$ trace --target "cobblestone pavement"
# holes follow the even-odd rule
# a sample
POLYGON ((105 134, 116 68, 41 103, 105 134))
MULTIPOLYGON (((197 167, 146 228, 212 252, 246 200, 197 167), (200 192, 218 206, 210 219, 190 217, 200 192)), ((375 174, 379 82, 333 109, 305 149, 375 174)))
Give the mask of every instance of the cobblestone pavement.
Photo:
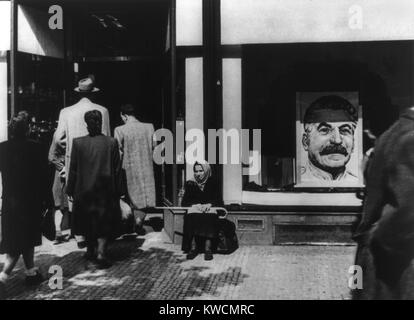
POLYGON ((24 287, 24 268, 21 261, 6 286, 9 299, 190 299, 349 299, 348 278, 348 270, 353 261, 355 246, 243 246, 231 255, 215 255, 213 261, 204 261, 202 254, 191 261, 187 261, 179 246, 172 244, 164 232, 150 232, 143 236, 127 240, 118 240, 109 247, 110 256, 116 263, 108 270, 97 270, 83 259, 84 250, 78 250, 75 240, 56 246, 45 239, 43 245, 36 250, 36 262, 41 268, 43 274, 48 275, 48 266, 57 265, 63 267, 63 290, 51 290, 47 280, 35 288, 24 287))

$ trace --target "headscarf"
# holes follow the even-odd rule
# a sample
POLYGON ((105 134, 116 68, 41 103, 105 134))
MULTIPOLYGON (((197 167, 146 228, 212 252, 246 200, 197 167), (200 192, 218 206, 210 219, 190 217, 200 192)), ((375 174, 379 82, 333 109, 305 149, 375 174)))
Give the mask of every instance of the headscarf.
POLYGON ((196 161, 193 167, 193 171, 194 170, 196 165, 200 165, 203 169, 204 173, 203 176, 202 176, 198 178, 194 175, 194 179, 197 184, 201 190, 203 190, 206 183, 209 178, 210 176, 211 178, 211 168, 209 164, 209 163, 204 160, 199 160, 201 161, 196 161))

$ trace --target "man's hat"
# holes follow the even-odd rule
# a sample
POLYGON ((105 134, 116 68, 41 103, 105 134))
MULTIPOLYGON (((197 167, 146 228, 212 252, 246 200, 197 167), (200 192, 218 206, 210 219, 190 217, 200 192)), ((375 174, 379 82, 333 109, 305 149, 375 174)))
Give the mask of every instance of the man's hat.
POLYGON ((358 122, 358 113, 355 107, 347 100, 337 95, 330 95, 326 96, 323 96, 315 100, 309 107, 306 111, 304 117, 304 123, 336 122, 347 122, 349 121, 354 122, 358 122))
POLYGON ((94 75, 87 75, 89 76, 85 78, 80 80, 78 83, 78 88, 77 86, 74 90, 77 92, 85 93, 92 92, 98 92, 99 90, 99 88, 97 88, 93 85, 95 85, 95 79, 94 75))

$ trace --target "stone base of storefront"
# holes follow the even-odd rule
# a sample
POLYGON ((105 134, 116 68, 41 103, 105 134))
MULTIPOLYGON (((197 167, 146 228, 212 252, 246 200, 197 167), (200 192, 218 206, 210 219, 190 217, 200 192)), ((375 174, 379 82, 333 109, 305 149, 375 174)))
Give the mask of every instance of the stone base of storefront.
MULTIPOLYGON (((254 210, 238 211, 231 211, 230 209, 227 218, 235 224, 238 238, 241 245, 303 244, 319 244, 323 243, 332 244, 352 244, 351 236, 354 229, 359 220, 360 214, 356 209, 354 212, 342 211, 334 211, 330 212, 318 211, 307 212, 301 211, 258 211, 254 210)), ((173 243, 180 244, 182 239, 183 223, 183 218, 186 211, 178 211, 164 210, 164 228, 173 243)))

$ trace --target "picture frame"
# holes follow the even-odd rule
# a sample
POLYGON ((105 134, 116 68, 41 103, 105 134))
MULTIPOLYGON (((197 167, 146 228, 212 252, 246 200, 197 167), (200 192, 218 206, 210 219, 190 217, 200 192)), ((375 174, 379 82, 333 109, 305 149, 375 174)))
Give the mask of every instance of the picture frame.
POLYGON ((362 107, 359 103, 359 93, 354 91, 350 92, 341 92, 296 92, 296 183, 295 188, 358 188, 363 187, 363 176, 360 165, 363 157, 363 144, 362 137, 363 127, 362 107), (308 123, 305 123, 305 116, 308 109, 313 104, 312 110, 315 110, 315 104, 319 105, 317 112, 313 111, 308 112, 308 123), (347 107, 328 107, 325 111, 321 105, 336 105, 331 101, 339 101, 339 105, 347 107), (350 121, 347 115, 356 121, 350 121), (314 123, 309 123, 310 119, 314 123))

